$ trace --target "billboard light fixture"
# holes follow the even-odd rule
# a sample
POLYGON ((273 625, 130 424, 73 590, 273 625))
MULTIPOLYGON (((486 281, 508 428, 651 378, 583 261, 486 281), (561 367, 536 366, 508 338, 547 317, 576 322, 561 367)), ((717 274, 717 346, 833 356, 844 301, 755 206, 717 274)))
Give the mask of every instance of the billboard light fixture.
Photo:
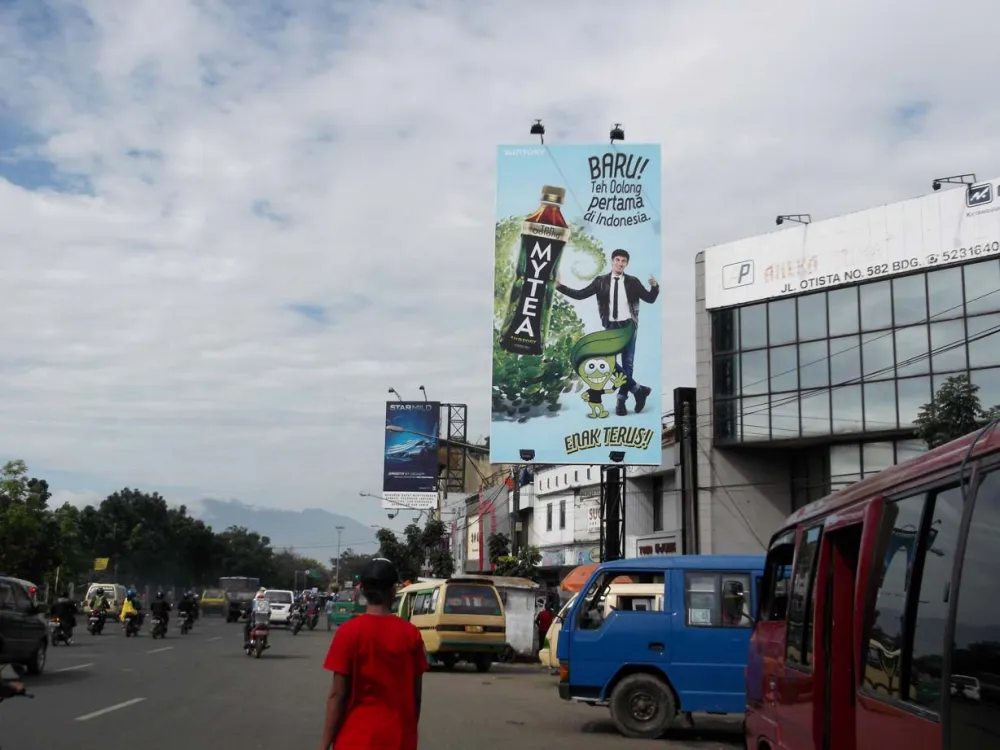
POLYGON ((419 389, 423 394, 425 402, 427 402, 428 398, 425 387, 425 386, 420 384, 419 389))
POLYGON ((525 462, 529 463, 533 461, 535 457, 535 449, 520 449, 519 452, 520 459, 525 462))
POLYGON ((531 126, 530 131, 530 135, 535 135, 539 136, 541 144, 544 145, 544 140, 545 128, 543 124, 541 119, 536 119, 531 126))
POLYGON ((776 217, 776 225, 782 225, 784 221, 791 221, 803 224, 807 224, 811 223, 811 214, 794 214, 792 215, 780 215, 776 217))
POLYGON ((625 451, 619 451, 610 451, 609 456, 610 460, 614 463, 623 463, 625 456, 625 451))
POLYGON ((625 138, 625 133, 621 126, 621 123, 615 123, 610 132, 610 141, 613 145, 616 141, 620 141, 624 142, 625 138))
POLYGON ((403 400, 400 394, 392 387, 388 388, 388 393, 393 394, 394 394, 399 401, 402 402, 403 400))
POLYGON ((975 172, 966 174, 937 178, 932 181, 932 190, 939 191, 943 184, 963 184, 967 186, 968 191, 977 183, 975 172))

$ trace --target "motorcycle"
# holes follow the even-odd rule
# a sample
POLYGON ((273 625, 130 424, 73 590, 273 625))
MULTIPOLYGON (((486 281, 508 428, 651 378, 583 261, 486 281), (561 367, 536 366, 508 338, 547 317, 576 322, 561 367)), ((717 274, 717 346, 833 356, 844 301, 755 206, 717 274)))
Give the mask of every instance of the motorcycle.
POLYGON ((194 619, 191 613, 187 612, 181 613, 181 634, 187 634, 192 628, 194 619))
POLYGON ((129 614, 125 616, 122 626, 126 637, 138 636, 140 628, 140 622, 138 614, 129 614))
POLYGON ((98 635, 102 632, 106 618, 104 613, 98 610, 91 610, 88 617, 87 631, 92 635, 98 635))
POLYGON ((167 628, 166 621, 159 617, 154 617, 151 623, 151 634, 153 639, 160 638, 165 638, 167 634, 167 628))
POLYGON ((304 618, 302 613, 297 607, 292 613, 290 617, 291 631, 293 635, 297 635, 302 629, 304 622, 304 618))
POLYGON ((314 630, 318 623, 319 615, 319 610, 318 605, 311 603, 306 613, 306 623, 310 631, 314 630))
POLYGON ((49 623, 50 642, 52 646, 56 646, 62 644, 68 645, 72 643, 72 631, 70 626, 64 623, 57 617, 53 617, 49 623))
POLYGON ((247 656, 254 656, 259 659, 265 649, 269 648, 268 642, 269 627, 265 624, 258 624, 251 627, 250 638, 245 650, 247 656))

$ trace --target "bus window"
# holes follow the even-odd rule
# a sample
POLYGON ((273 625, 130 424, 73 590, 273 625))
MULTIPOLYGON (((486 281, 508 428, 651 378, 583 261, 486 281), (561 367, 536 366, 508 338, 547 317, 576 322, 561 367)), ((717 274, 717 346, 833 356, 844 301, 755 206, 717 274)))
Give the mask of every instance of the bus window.
POLYGON ((822 525, 817 525, 805 530, 802 534, 791 585, 786 632, 786 663, 808 668, 812 662, 812 643, 814 588, 815 573, 822 525))
POLYGON ((957 598, 955 627, 951 657, 951 668, 948 730, 951 750, 973 750, 995 746, 1000 725, 1000 609, 996 579, 996 547, 1000 524, 1000 470, 995 469, 986 474, 977 492, 965 549, 957 598))
POLYGON ((789 586, 795 546, 795 532, 792 530, 778 537, 772 544, 768 552, 763 581, 761 584, 762 592, 758 592, 759 619, 765 621, 784 621, 787 613, 789 586))

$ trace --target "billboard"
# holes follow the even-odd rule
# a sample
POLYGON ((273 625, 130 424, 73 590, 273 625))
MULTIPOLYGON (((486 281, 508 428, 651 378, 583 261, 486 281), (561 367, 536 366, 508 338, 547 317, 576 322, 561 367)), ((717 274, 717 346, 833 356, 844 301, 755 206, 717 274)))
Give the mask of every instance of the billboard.
POLYGON ((437 508, 438 442, 440 419, 440 402, 411 402, 389 401, 386 405, 386 424, 384 465, 382 495, 384 509, 405 508, 424 510, 437 508))
POLYGON ((704 253, 705 301, 707 309, 722 308, 877 279, 1000 255, 1000 180, 996 179, 967 188, 951 189, 839 217, 785 229, 707 249, 704 253))
POLYGON ((662 303, 659 282, 661 263, 661 166, 659 145, 576 145, 535 147, 503 146, 498 148, 494 284, 492 411, 489 457, 492 463, 608 464, 611 452, 624 452, 624 464, 659 465, 661 426, 661 355, 662 303))

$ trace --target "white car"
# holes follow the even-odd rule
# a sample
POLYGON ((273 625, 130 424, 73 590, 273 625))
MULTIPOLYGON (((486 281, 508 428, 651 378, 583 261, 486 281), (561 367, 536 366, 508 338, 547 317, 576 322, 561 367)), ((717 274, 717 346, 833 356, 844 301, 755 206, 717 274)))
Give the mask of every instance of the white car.
POLYGON ((275 590, 269 589, 265 591, 264 597, 270 604, 270 622, 273 624, 283 624, 287 625, 289 619, 291 606, 294 600, 293 592, 289 590, 275 590))

